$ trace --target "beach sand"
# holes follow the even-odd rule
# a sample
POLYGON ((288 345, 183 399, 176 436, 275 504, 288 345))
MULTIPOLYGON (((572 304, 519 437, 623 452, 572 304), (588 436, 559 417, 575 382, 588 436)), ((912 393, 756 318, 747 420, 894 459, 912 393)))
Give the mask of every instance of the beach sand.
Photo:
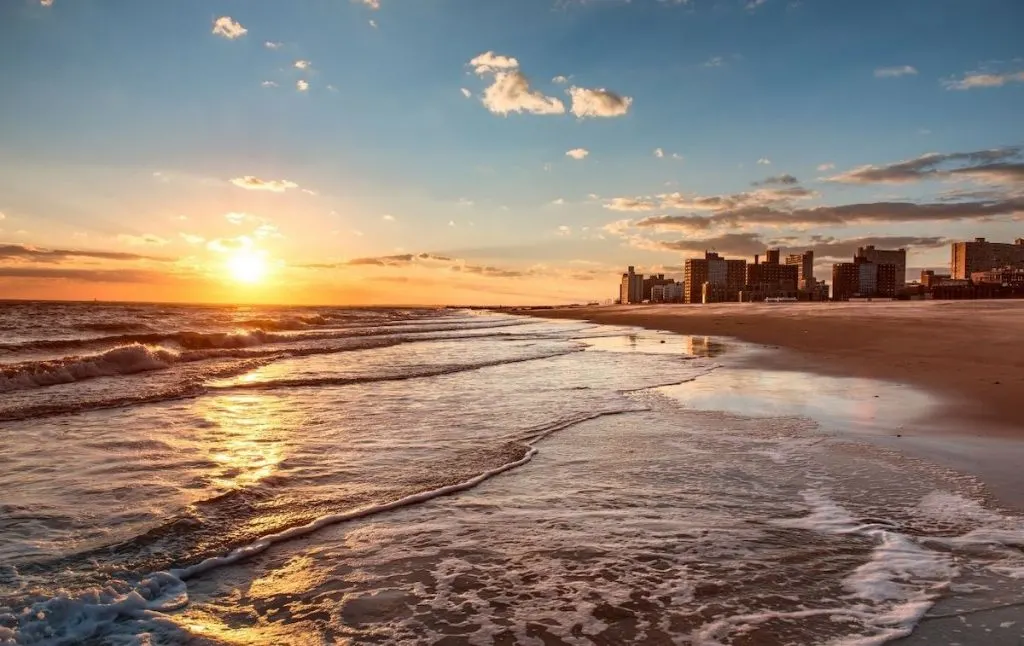
POLYGON ((942 404, 941 417, 959 434, 1024 439, 1024 301, 921 301, 915 302, 783 304, 743 304, 612 306, 537 310, 520 312, 547 318, 580 319, 606 324, 635 326, 688 334, 726 337, 786 351, 760 354, 754 359, 765 368, 799 370, 831 375, 881 379, 917 386, 937 395, 942 404))

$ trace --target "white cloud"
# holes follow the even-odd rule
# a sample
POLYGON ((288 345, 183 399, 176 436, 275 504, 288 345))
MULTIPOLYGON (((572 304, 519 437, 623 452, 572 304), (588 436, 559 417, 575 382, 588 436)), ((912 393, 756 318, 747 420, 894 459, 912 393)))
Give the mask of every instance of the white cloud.
POLYGON ((54 0, 40 0, 40 2, 41 6, 48 7, 53 5, 54 0))
POLYGON ((237 187, 249 190, 262 190, 280 193, 290 189, 298 188, 297 184, 288 180, 265 180, 252 176, 245 176, 238 178, 234 178, 229 181, 237 187))
POLYGON ((464 197, 460 197, 457 203, 458 206, 467 207, 471 207, 475 205, 474 201, 464 197))
POLYGON ((265 222, 254 230, 254 235, 258 238, 267 238, 269 237, 280 238, 284 237, 275 225, 265 222))
POLYGON ((253 218, 254 217, 246 213, 236 212, 229 212, 224 215, 225 219, 232 224, 236 225, 240 225, 245 222, 253 218))
POLYGON ((386 214, 382 216, 382 219, 386 221, 393 222, 395 221, 395 217, 390 214, 386 214))
POLYGON ((277 87, 278 85, 275 81, 266 80, 261 83, 262 88, 263 87, 277 87))
POLYGON ((297 91, 302 92, 306 92, 309 88, 309 83, 306 81, 301 79, 296 82, 296 87, 297 91))
POLYGON ((496 54, 492 51, 488 51, 472 59, 468 64, 473 67, 476 74, 482 76, 491 73, 495 73, 519 68, 519 64, 518 60, 512 57, 496 54))
POLYGON ((3 221, 5 218, 6 220, 6 215, 2 212, 0 212, 0 221, 3 221))
POLYGON ((565 114, 565 107, 562 101, 557 98, 545 96, 542 92, 532 89, 526 76, 516 68, 509 71, 495 73, 494 83, 486 88, 483 95, 482 102, 487 109, 496 114, 507 115, 512 112, 538 114, 565 114))
POLYGON ((373 10, 378 10, 380 7, 380 0, 353 0, 359 2, 364 5, 373 10))
POLYGON ((682 160, 683 158, 683 156, 677 153, 672 153, 671 157, 675 160, 682 160))
POLYGON ((817 166, 817 171, 826 171, 831 170, 835 168, 835 164, 830 162, 824 163, 817 166))
POLYGON ((758 159, 756 163, 760 165, 769 165, 771 164, 771 160, 767 158, 761 157, 763 158, 758 159))
POLYGON ((378 23, 374 20, 372 19, 368 21, 370 26, 375 29, 379 28, 378 27, 378 23))
POLYGON ((660 158, 664 158, 665 154, 662 148, 658 147, 660 148, 655 148, 653 153, 655 157, 660 158))
POLYGON ((717 67, 721 67, 725 65, 725 60, 720 56, 714 56, 703 63, 702 66, 712 68, 717 67))
POLYGON ((558 228, 558 235, 563 236, 567 236, 571 235, 571 228, 565 225, 560 225, 558 228))
POLYGON ((223 16, 214 20, 212 33, 230 39, 236 39, 246 34, 248 30, 228 16, 223 16))
POLYGON ((576 148, 566 152, 565 155, 572 158, 576 160, 581 160, 585 158, 590 154, 589 150, 582 148, 576 148))
POLYGON ((297 60, 294 64, 295 68, 302 70, 308 69, 311 65, 311 61, 307 60, 297 60))
POLYGON ((121 242, 133 246, 142 246, 147 245, 160 246, 168 244, 167 240, 153 234, 143 234, 138 236, 129 234, 121 234, 116 237, 121 242))
POLYGON ((746 9, 751 11, 766 3, 768 0, 749 0, 746 5, 746 9))
POLYGON ((448 224, 449 227, 455 227, 456 225, 455 221, 454 220, 450 220, 448 224))
POLYGON ((572 100, 571 112, 579 118, 594 117, 614 117, 626 115, 633 101, 632 97, 626 97, 602 88, 594 89, 581 88, 573 86, 567 91, 572 100))
POLYGON ((1024 71, 1021 72, 997 74, 987 73, 977 73, 969 74, 958 80, 951 79, 942 81, 947 90, 966 90, 978 88, 985 88, 1000 87, 1013 82, 1020 82, 1024 83, 1024 71))
POLYGON ((550 203, 553 205, 560 206, 565 204, 565 202, 564 198, 557 198, 550 203))
POLYGON ((283 43, 274 41, 265 41, 264 46, 268 49, 277 50, 283 46, 283 43))
POLYGON ((563 75, 558 75, 553 78, 551 82, 558 84, 567 84, 569 79, 563 75))
POLYGON ((471 91, 465 88, 461 88, 460 90, 463 96, 469 99, 472 95, 471 91))
POLYGON ((899 77, 907 75, 915 75, 919 72, 913 66, 907 65, 900 66, 880 68, 874 70, 874 76, 878 78, 890 78, 899 77))
POLYGON ((189 245, 199 245, 205 242, 205 238, 201 236, 193 234, 183 233, 179 233, 180 237, 189 245))

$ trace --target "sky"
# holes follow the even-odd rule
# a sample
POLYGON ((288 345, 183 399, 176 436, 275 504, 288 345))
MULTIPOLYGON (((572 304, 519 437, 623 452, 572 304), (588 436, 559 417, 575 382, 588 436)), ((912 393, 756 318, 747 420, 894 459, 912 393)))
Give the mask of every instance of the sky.
POLYGON ((863 244, 908 249, 908 272, 948 268, 951 241, 980 237, 1009 242, 1024 235, 1024 5, 1016 0, 175 0, 0 0, 0 298, 335 304, 528 304, 600 301, 614 297, 625 265, 681 278, 683 260, 709 251, 750 259, 771 245, 792 252, 814 249, 819 280, 863 244))

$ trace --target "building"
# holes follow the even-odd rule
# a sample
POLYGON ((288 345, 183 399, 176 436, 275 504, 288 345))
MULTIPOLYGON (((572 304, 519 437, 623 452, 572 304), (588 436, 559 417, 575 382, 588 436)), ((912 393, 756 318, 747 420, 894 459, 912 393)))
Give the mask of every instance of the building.
POLYGON ((651 289, 650 302, 655 303, 661 303, 665 302, 665 285, 653 285, 651 289))
POLYGON ((868 245, 858 249, 856 256, 878 265, 889 264, 894 265, 896 270, 896 289, 904 287, 906 280, 906 249, 890 250, 886 250, 876 249, 874 245, 868 245))
POLYGON ((643 294, 642 301, 654 301, 653 294, 653 288, 656 286, 664 286, 674 282, 674 280, 665 278, 664 274, 657 274, 642 279, 643 287, 643 294))
POLYGON ((811 249, 801 254, 789 254, 786 259, 786 265, 797 266, 797 289, 811 291, 816 285, 814 274, 814 253, 811 249))
POLYGON ((1024 268, 1005 267, 981 272, 973 272, 971 275, 971 282, 976 285, 987 284, 998 285, 1017 289, 1024 288, 1024 268))
POLYGON ((973 273, 983 272, 1002 267, 1019 268, 1024 268, 1024 238, 1017 238, 1013 244, 988 242, 985 238, 977 238, 972 242, 956 242, 951 245, 951 262, 952 278, 961 280, 970 279, 973 273))
POLYGON ((664 293, 664 300, 668 303, 680 303, 684 302, 684 287, 682 283, 674 282, 663 287, 664 293))
MULTIPOLYGON (((742 260, 730 260, 724 259, 714 252, 706 252, 704 258, 690 258, 685 261, 684 267, 683 302, 688 303, 704 303, 704 284, 709 283, 714 287, 724 287, 725 300, 737 300, 739 293, 743 287, 745 279, 746 262, 742 260)), ((711 292, 717 298, 717 293, 713 288, 711 292)))
POLYGON ((779 264, 780 254, 779 249, 768 249, 765 262, 759 262, 759 257, 755 256, 754 263, 746 266, 745 286, 744 291, 753 295, 749 300, 762 300, 769 297, 795 297, 798 287, 799 266, 788 264, 779 264))
POLYGON ((882 298, 894 298, 897 290, 896 284, 898 269, 896 265, 875 263, 867 260, 862 256, 857 256, 852 263, 838 263, 833 265, 832 288, 832 300, 848 300, 853 297, 882 298))
POLYGON ((635 303, 640 303, 644 300, 643 287, 643 274, 639 274, 635 273, 634 266, 629 266, 627 273, 622 274, 620 289, 620 303, 624 304, 635 303))

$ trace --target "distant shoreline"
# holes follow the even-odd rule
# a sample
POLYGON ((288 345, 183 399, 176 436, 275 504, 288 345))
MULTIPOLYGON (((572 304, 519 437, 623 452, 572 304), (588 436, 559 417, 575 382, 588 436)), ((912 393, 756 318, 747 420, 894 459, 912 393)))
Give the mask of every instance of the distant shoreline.
POLYGON ((602 324, 627 325, 687 334, 730 337, 749 343, 789 350, 758 358, 766 368, 803 370, 824 374, 889 380, 920 387, 937 395, 943 403, 939 413, 948 426, 957 425, 957 434, 1024 439, 1024 301, 924 301, 918 302, 608 306, 504 310, 504 312, 546 318, 586 320, 602 324))

